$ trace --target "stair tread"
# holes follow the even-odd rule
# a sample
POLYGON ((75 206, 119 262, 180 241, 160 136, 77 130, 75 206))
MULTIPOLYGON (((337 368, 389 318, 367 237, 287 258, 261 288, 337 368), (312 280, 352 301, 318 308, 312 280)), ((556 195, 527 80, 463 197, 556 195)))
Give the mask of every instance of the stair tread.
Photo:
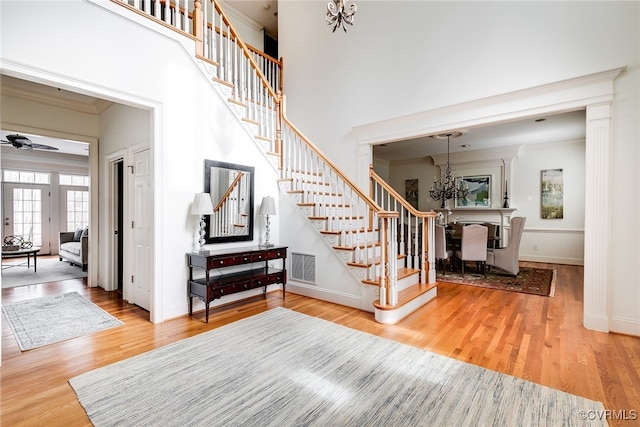
MULTIPOLYGON (((399 280, 403 279, 412 275, 419 274, 421 270, 403 267, 398 269, 397 275, 397 279, 399 280)), ((380 275, 374 279, 368 279, 362 280, 363 284, 378 286, 380 285, 380 275)))
POLYGON ((381 310, 395 310, 404 305, 409 303, 416 298, 420 296, 434 288, 437 287, 437 284, 428 284, 416 283, 403 290, 398 293, 398 303, 394 306, 387 304, 383 305, 377 300, 373 303, 375 307, 381 310))
MULTIPOLYGON (((372 261, 367 264, 355 262, 347 262, 347 265, 355 267, 360 267, 367 268, 375 264, 375 265, 380 264, 380 257, 376 257, 371 260, 372 261)), ((397 257, 398 260, 406 258, 406 255, 398 254, 397 257)))
POLYGON ((347 230, 340 231, 338 230, 320 230, 321 235, 322 234, 333 235, 340 235, 343 231, 346 233, 363 233, 367 232, 371 233, 379 231, 376 229, 377 230, 370 229, 366 230, 363 228, 359 228, 361 229, 347 230))
POLYGON ((361 244, 357 246, 345 246, 339 245, 333 246, 334 249, 341 250, 355 251, 358 248, 362 249, 374 247, 372 246, 380 246, 380 241, 375 241, 377 242, 369 242, 361 244))

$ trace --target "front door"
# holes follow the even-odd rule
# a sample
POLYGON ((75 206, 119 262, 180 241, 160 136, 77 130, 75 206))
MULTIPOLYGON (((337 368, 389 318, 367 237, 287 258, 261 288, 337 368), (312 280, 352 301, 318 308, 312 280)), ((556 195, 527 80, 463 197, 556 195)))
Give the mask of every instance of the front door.
POLYGON ((17 183, 3 183, 3 236, 16 235, 22 236, 25 241, 30 241, 34 247, 41 247, 39 254, 50 254, 50 189, 49 185, 17 183))

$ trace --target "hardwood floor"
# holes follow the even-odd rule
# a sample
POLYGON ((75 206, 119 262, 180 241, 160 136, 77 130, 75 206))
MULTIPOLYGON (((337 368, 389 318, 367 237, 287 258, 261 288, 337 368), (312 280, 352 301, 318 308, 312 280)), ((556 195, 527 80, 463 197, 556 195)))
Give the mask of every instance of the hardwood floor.
MULTIPOLYGON (((204 313, 197 313, 193 318, 183 317, 155 325, 150 323, 148 312, 120 300, 117 293, 86 287, 81 279, 48 284, 2 289, 2 301, 7 302, 72 291, 77 291, 124 322, 123 326, 25 352, 20 351, 5 318, 2 322, 1 410, 2 426, 80 426, 91 425, 67 380, 74 376, 275 307, 280 306, 471 363, 595 400, 602 401, 607 409, 632 419, 634 411, 640 418, 640 338, 589 331, 582 327, 582 267, 523 263, 539 267, 556 268, 558 273, 555 297, 550 298, 443 283, 438 288, 439 296, 419 311, 393 326, 378 324, 369 313, 288 293, 284 303, 279 292, 269 293, 266 298, 256 297, 211 311, 209 324, 203 323, 204 313)), ((610 425, 631 426, 640 424, 640 420, 609 420, 610 425)))

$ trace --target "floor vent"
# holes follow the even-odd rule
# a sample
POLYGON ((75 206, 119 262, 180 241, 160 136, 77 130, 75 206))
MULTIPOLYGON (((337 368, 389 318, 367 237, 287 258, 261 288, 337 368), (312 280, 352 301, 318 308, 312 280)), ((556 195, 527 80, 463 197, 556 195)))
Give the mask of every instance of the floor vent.
POLYGON ((315 284, 316 283, 315 255, 304 254, 293 252, 291 254, 291 266, 290 271, 291 279, 315 284))

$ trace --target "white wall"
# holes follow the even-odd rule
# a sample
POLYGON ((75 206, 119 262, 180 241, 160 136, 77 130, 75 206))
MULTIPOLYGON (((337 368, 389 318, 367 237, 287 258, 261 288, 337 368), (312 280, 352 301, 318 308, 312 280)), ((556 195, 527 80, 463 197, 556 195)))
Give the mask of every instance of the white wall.
POLYGON ((519 157, 514 161, 513 170, 514 178, 511 193, 511 207, 519 208, 513 215, 526 217, 525 231, 520 245, 520 256, 522 260, 575 264, 582 265, 584 254, 585 178, 585 148, 584 141, 569 141, 562 143, 525 145, 521 148, 519 157), (560 219, 541 219, 541 171, 547 169, 562 169, 564 189, 563 196, 563 205, 564 217, 560 219))
MULTIPOLYGON (((517 209, 511 216, 522 216, 527 218, 520 251, 520 260, 582 265, 584 260, 584 247, 585 149, 584 140, 547 143, 541 143, 520 146, 518 155, 511 164, 511 176, 509 180, 509 207, 517 209), (564 177, 564 219, 542 219, 540 214, 541 198, 541 171, 548 169, 563 169, 564 177)), ((424 211, 440 208, 440 202, 431 200, 429 190, 435 176, 439 176, 440 171, 429 157, 417 159, 391 162, 388 167, 389 182, 396 191, 404 195, 405 179, 419 179, 419 210, 424 211)), ((454 176, 487 175, 492 177, 491 207, 501 207, 503 200, 500 183, 504 173, 503 168, 497 167, 493 162, 453 163, 454 176)), ((454 216, 470 220, 487 220, 486 216, 476 218, 457 212, 454 216)), ((466 157, 474 157, 474 151, 466 152, 466 157)))
MULTIPOLYGON (((110 2, 61 1, 39 3, 35 9, 31 2, 2 2, 0 22, 2 73, 108 99, 124 105, 152 112, 141 115, 125 108, 107 114, 100 124, 110 128, 97 131, 98 137, 105 136, 107 146, 114 149, 123 144, 137 142, 147 134, 140 123, 131 129, 135 136, 126 141, 117 139, 126 133, 128 111, 146 123, 148 114, 150 118, 149 133, 154 166, 154 284, 152 321, 160 321, 185 314, 187 310, 185 253, 193 250, 198 220, 188 213, 194 194, 204 189, 204 158, 256 166, 257 176, 255 198, 258 205, 263 195, 277 195, 275 172, 238 122, 229 113, 228 107, 210 85, 211 78, 194 64, 194 42, 110 2), (24 16, 29 16, 30 31, 24 32, 24 16), (123 129, 111 129, 111 124, 117 121, 123 129)), ((256 229, 254 243, 258 243, 261 229, 256 229)), ((279 230, 276 224, 272 232, 276 237, 279 230)))
POLYGON ((609 260, 608 318, 615 329, 640 334, 640 227, 628 218, 640 218, 638 167, 640 131, 638 127, 640 82, 640 2, 435 2, 385 1, 360 3, 353 28, 333 33, 324 21, 322 12, 326 6, 320 1, 286 1, 279 4, 279 49, 288 69, 285 87, 289 118, 349 175, 361 181, 366 169, 353 158, 358 142, 353 127, 509 93, 625 66, 626 70, 614 81, 611 189, 611 222, 626 227, 612 227, 609 260))

